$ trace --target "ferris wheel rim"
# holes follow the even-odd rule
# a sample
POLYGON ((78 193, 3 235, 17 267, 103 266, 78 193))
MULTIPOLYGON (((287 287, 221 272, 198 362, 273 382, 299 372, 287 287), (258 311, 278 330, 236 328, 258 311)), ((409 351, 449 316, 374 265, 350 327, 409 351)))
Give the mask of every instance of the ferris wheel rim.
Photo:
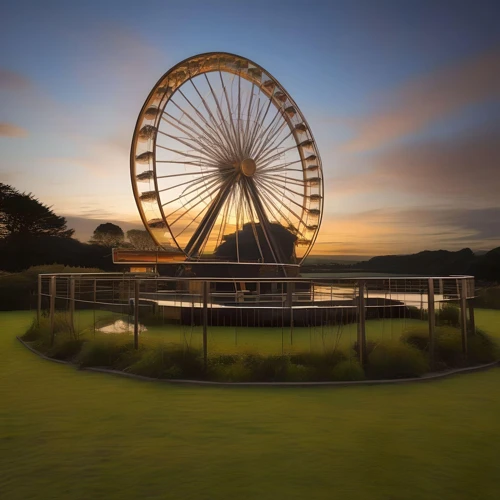
MULTIPOLYGON (((324 195, 324 188, 320 154, 310 127, 305 117, 289 93, 277 79, 261 66, 250 59, 236 54, 225 52, 206 52, 189 57, 179 62, 162 75, 153 87, 143 105, 137 119, 132 140, 130 155, 130 168, 133 192, 140 215, 146 229, 157 244, 163 246, 157 239, 151 229, 150 222, 146 216, 138 186, 137 169, 137 154, 138 135, 145 118, 145 112, 153 101, 161 84, 178 71, 193 61, 206 60, 211 57, 219 58, 219 69, 200 70, 194 75, 190 73, 176 88, 169 97, 162 98, 158 106, 159 123, 172 96, 187 83, 196 77, 217 71, 231 74, 244 79, 256 86, 265 94, 262 90, 264 82, 259 84, 246 73, 242 73, 241 68, 237 70, 225 64, 220 64, 220 59, 225 57, 232 58, 238 61, 246 61, 247 64, 259 69, 262 74, 270 78, 274 86, 286 95, 283 102, 289 102, 293 106, 301 121, 305 126, 314 146, 313 151, 317 159, 319 186, 319 216, 306 250, 300 258, 299 263, 303 262, 312 249, 317 238, 323 215, 324 195)), ((170 233, 172 240, 179 250, 188 258, 185 248, 181 247, 173 231, 164 211, 159 194, 161 191, 158 184, 158 178, 173 176, 158 176, 156 154, 158 133, 155 133, 153 139, 153 177, 158 206, 166 229, 170 233)), ((273 93, 271 91, 270 100, 277 110, 276 115, 280 114, 285 121, 289 129, 293 132, 291 121, 286 119, 286 113, 276 104, 273 93)), ((303 174, 305 183, 305 157, 296 136, 292 135, 296 142, 295 147, 300 156, 301 171, 303 174)), ((302 210, 306 209, 305 203, 306 195, 304 189, 302 210)), ((303 223, 303 217, 298 219, 303 223)))

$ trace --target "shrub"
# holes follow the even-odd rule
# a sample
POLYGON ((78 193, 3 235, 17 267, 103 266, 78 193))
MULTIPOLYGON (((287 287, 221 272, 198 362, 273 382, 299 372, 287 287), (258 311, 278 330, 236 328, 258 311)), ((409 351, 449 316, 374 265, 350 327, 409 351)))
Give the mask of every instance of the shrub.
POLYGON ((49 332, 47 328, 48 325, 44 325, 42 328, 42 321, 46 318, 41 318, 40 326, 35 318, 28 329, 21 337, 24 341, 29 342, 38 341, 42 336, 46 329, 48 334, 49 332))
POLYGON ((122 360, 126 353, 134 349, 133 342, 127 337, 113 336, 109 336, 105 338, 97 338, 85 344, 77 357, 76 362, 81 368, 90 367, 113 367, 122 360))
MULTIPOLYGON (((480 329, 476 329, 475 335, 469 332, 467 341, 468 345, 468 353, 466 357, 463 353, 461 330, 448 326, 441 326, 436 328, 436 361, 438 365, 443 362, 446 367, 460 367, 476 363, 486 363, 494 361, 500 357, 499 347, 493 338, 480 329)), ((406 331, 402 336, 402 340, 411 345, 423 351, 428 352, 429 348, 429 334, 427 328, 413 328, 406 331)))
POLYGON ((353 359, 349 360, 345 360, 340 362, 334 366, 331 372, 331 379, 335 381, 364 380, 365 374, 363 369, 359 362, 353 359))
POLYGON ((0 281, 0 310, 16 310, 36 308, 37 301, 36 296, 37 292, 38 274, 70 272, 78 273, 101 272, 99 269, 72 267, 56 264, 52 265, 35 266, 21 272, 3 275, 0 281))
POLYGON ((81 350, 84 343, 84 339, 75 339, 67 338, 65 339, 57 340, 53 346, 47 348, 45 354, 50 357, 55 359, 71 361, 78 355, 81 350))
POLYGON ((476 328, 475 334, 468 336, 468 355, 467 357, 469 362, 482 363, 488 363, 499 359, 500 355, 500 351, 499 346, 491 336, 481 329, 476 328))
POLYGON ((429 332, 427 328, 417 327, 407 329, 402 335, 401 338, 402 341, 407 343, 414 347, 423 351, 428 351, 429 347, 429 332))
MULTIPOLYGON (((366 355, 368 355, 377 347, 378 343, 377 341, 367 340, 366 343, 366 355)), ((359 358, 360 351, 359 346, 357 341, 355 341, 353 345, 353 349, 357 357, 359 358)))
POLYGON ((428 318, 428 313, 427 311, 415 306, 408 306, 405 311, 405 317, 413 319, 423 320, 427 320, 428 318))
POLYGON ((367 373, 370 378, 379 379, 390 379, 399 378, 418 377, 424 374, 429 369, 429 365, 425 355, 415 347, 398 341, 386 342, 378 344, 368 356, 367 373))
POLYGON ((248 382, 253 380, 252 373, 249 367, 244 364, 241 359, 229 364, 215 364, 210 367, 210 378, 217 381, 224 382, 248 382))
POLYGON ((293 382, 298 382, 313 381, 318 379, 318 375, 316 370, 313 367, 290 363, 290 364, 287 368, 286 381, 293 382))
POLYGON ((463 353, 461 335, 461 333, 459 329, 448 327, 440 327, 436 329, 436 356, 437 360, 445 363, 449 367, 461 367, 467 364, 466 359, 463 353))
POLYGON ((129 366, 125 371, 139 375, 157 378, 178 378, 205 379, 205 371, 202 351, 197 349, 186 349, 178 345, 162 344, 158 344, 153 346, 146 346, 142 351, 139 359, 129 366))
POLYGON ((281 381, 286 380, 290 359, 288 356, 280 356, 276 355, 264 356, 256 354, 247 354, 242 357, 242 364, 252 372, 252 380, 261 382, 272 381, 281 381))
POLYGON ((57 359, 66 360, 72 360, 80 351, 84 343, 82 336, 82 331, 72 331, 68 316, 63 313, 56 313, 54 316, 54 344, 52 345, 52 337, 50 323, 50 318, 41 316, 39 324, 35 318, 25 334, 21 338, 25 341, 33 343, 33 347, 47 356, 57 359))
POLYGON ((474 300, 474 307, 478 308, 495 309, 500 309, 500 286, 495 286, 484 289, 478 290, 478 296, 474 300))
POLYGON ((436 318, 439 324, 446 324, 452 326, 460 326, 460 310, 456 305, 452 304, 445 304, 436 314, 436 318))
POLYGON ((346 359, 345 353, 339 350, 328 350, 324 352, 304 352, 290 355, 290 361, 293 365, 304 366, 308 369, 307 376, 309 380, 330 380, 333 367, 346 359))

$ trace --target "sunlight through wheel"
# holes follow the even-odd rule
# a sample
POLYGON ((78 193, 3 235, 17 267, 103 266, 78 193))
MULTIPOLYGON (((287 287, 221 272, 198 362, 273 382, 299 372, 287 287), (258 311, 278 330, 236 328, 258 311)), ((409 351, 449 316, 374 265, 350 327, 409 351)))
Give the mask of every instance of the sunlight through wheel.
POLYGON ((238 262, 299 264, 310 252, 319 230, 323 207, 323 180, 320 156, 310 128, 296 104, 277 80, 262 68, 246 58, 226 53, 208 53, 192 57, 176 65, 164 75, 149 94, 137 121, 131 148, 131 175, 134 194, 143 223, 157 244, 164 248, 178 247, 189 260, 221 259, 238 262), (227 251, 230 241, 235 249, 231 255, 227 251))

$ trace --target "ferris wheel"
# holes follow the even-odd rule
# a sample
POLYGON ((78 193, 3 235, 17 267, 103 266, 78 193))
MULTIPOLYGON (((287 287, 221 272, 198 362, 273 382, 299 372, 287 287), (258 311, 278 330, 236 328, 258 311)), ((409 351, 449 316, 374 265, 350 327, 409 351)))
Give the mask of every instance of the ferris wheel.
POLYGON ((137 120, 131 148, 131 176, 134 195, 143 223, 157 244, 166 249, 177 248, 185 254, 187 260, 211 259, 245 263, 298 264, 308 255, 318 234, 323 211, 323 182, 320 156, 310 128, 298 107, 280 83, 260 66, 245 58, 227 53, 205 53, 182 61, 162 76, 147 98, 137 120))

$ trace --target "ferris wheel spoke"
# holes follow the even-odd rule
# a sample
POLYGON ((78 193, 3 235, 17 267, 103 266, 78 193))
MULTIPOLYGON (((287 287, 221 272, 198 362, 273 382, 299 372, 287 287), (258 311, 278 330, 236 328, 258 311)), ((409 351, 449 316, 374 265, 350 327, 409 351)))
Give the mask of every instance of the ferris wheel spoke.
POLYGON ((215 246, 216 250, 220 245, 225 232, 226 223, 228 219, 228 214, 230 210, 231 201, 233 196, 234 196, 234 192, 231 192, 228 198, 228 199, 224 205, 224 209, 222 214, 220 226, 215 246))
POLYGON ((238 75, 238 102, 237 106, 238 114, 238 120, 237 124, 238 132, 238 138, 240 154, 244 153, 243 152, 242 135, 241 114, 241 77, 242 76, 238 75))
POLYGON ((252 148, 250 152, 249 156, 251 156, 252 152, 256 146, 258 141, 256 140, 258 132, 262 129, 272 103, 272 97, 273 95, 271 91, 268 101, 265 112, 262 118, 259 122, 261 112, 264 108, 264 105, 261 109, 255 121, 251 138, 251 144, 252 148))
MULTIPOLYGON (((175 149, 166 147, 161 145, 157 143, 156 146, 158 148, 175 153, 181 156, 185 156, 190 158, 194 158, 198 160, 200 159, 199 156, 190 154, 190 153, 184 151, 180 151, 175 149)), ((172 163, 172 161, 160 160, 156 160, 157 163, 172 163)), ((212 158, 206 158, 210 160, 212 158)))
MULTIPOLYGON (((197 194, 184 205, 188 205, 198 198, 199 196, 198 190, 201 188, 197 187, 193 189, 188 191, 184 190, 179 196, 162 204, 162 207, 181 200, 185 197, 195 193, 197 194)), ((215 186, 215 191, 217 190, 217 186, 221 184, 219 179, 214 179, 216 180, 209 181, 205 189, 209 189, 215 186)), ((184 207, 178 207, 178 208, 166 216, 168 218, 176 213, 184 207)), ((209 197, 211 193, 208 193, 206 197, 201 199, 198 201, 202 201, 207 197, 209 197)), ((203 178, 203 181, 197 182, 197 184, 205 181, 203 178)))
POLYGON ((205 213, 208 208, 208 205, 202 209, 183 229, 178 233, 174 235, 174 238, 177 238, 181 236, 203 213, 205 213))
MULTIPOLYGON (((169 175, 156 176, 157 179, 163 179, 176 177, 187 176, 193 176, 199 174, 196 172, 197 173, 191 172, 182 172, 184 173, 168 174, 169 175)), ((220 171, 218 169, 214 169, 214 171, 210 173, 207 173, 201 177, 203 179, 210 176, 216 176, 220 175, 220 171)), ((187 181, 190 182, 198 182, 195 180, 191 180, 193 181, 187 181)))
POLYGON ((196 151, 203 157, 207 159, 211 160, 215 162, 223 160, 219 157, 213 156, 208 152, 206 150, 202 149, 198 146, 196 146, 188 141, 184 138, 172 135, 162 131, 158 131, 158 133, 176 141, 186 146, 191 150, 196 151))
POLYGON ((219 189, 208 208, 202 220, 196 229, 185 248, 186 254, 190 257, 199 253, 200 248, 203 244, 205 240, 209 235, 218 216, 220 211, 231 191, 233 183, 229 177, 219 189))
POLYGON ((191 139, 201 147, 206 147, 214 156, 219 158, 219 161, 228 162, 229 158, 226 151, 219 149, 218 144, 212 143, 206 144, 196 137, 196 133, 194 129, 188 125, 181 122, 176 118, 164 111, 164 115, 166 115, 173 120, 179 124, 177 125, 171 122, 163 116, 162 117, 163 120, 171 125, 178 130, 182 132, 187 134, 191 139), (195 136, 183 129, 185 128, 190 130, 195 136))
MULTIPOLYGON (((167 216, 166 215, 167 220, 173 215, 183 208, 187 205, 188 207, 185 211, 172 222, 171 221, 170 225, 174 225, 176 223, 187 214, 202 203, 208 198, 210 198, 216 194, 220 189, 220 185, 218 185, 204 196, 200 198, 197 195, 188 202, 184 206, 180 207, 172 212, 167 216), (189 206, 189 204, 196 200, 198 198, 198 202, 193 205, 189 206)), ((209 206, 208 203, 203 211, 209 206)), ((179 199, 183 197, 181 196, 179 199)))
MULTIPOLYGON (((186 185, 191 185, 201 183, 206 181, 207 179, 212 178, 215 176, 217 177, 220 175, 217 173, 213 173, 205 176, 195 181, 191 180, 171 186, 168 187, 163 189, 159 189, 158 192, 165 192, 169 190, 173 189, 186 185)), ((190 173, 187 174, 176 174, 179 175, 194 175, 190 173)), ((163 176, 160 178, 164 178, 171 177, 173 176, 163 176)))
MULTIPOLYGON (((282 196, 293 204, 297 206, 302 209, 303 208, 303 204, 298 203, 297 201, 292 198, 289 197, 286 193, 287 189, 284 189, 282 195, 282 196)), ((279 185, 275 183, 266 183, 266 181, 261 181, 263 185, 267 185, 271 190, 274 188, 278 187, 279 185)))
POLYGON ((255 207, 263 233, 275 263, 285 262, 281 254, 282 253, 279 246, 278 246, 272 233, 271 224, 265 208, 265 205, 257 187, 253 179, 247 179, 246 181, 248 190, 254 207, 255 207))
POLYGON ((240 262, 239 247, 239 223, 241 207, 241 200, 239 200, 239 201, 236 205, 236 229, 235 236, 236 246, 236 250, 237 262, 240 262))
MULTIPOLYGON (((295 235, 304 238, 304 234, 300 231, 299 226, 300 228, 300 222, 296 223, 292 222, 289 217, 286 216, 279 208, 275 206, 276 204, 271 200, 267 194, 263 193, 262 199, 268 210, 271 210, 268 205, 270 204, 275 207, 274 209, 278 211, 278 213, 282 220, 284 220, 288 226, 286 229, 293 233, 295 235)), ((278 222, 280 218, 275 215, 274 216, 278 222)))
POLYGON ((252 227, 252 231, 254 235, 254 238, 258 247, 259 253, 263 263, 265 259, 260 242, 260 239, 258 235, 258 231, 256 225, 256 220, 253 211, 251 196, 248 189, 248 185, 245 181, 243 184, 243 190, 246 201, 246 205, 249 215, 249 219, 252 227))
POLYGON ((246 125, 245 126, 245 131, 243 135, 243 148, 245 154, 247 150, 248 141, 249 127, 251 116, 252 103, 254 94, 254 89, 255 85, 252 81, 252 88, 251 86, 250 96, 248 104, 246 125))
MULTIPOLYGON (((269 196, 273 198, 277 203, 282 204, 282 200, 275 194, 274 190, 265 186, 261 182, 260 187, 269 196)), ((290 220, 269 197, 268 200, 272 205, 285 220, 291 225, 295 227, 290 220)), ((298 214, 288 207, 287 206, 288 211, 295 216, 299 224, 303 221, 303 217, 298 215, 298 214)), ((298 227, 294 229, 298 230, 298 227)))
MULTIPOLYGON (((217 131, 213 128, 205 117, 192 103, 185 95, 182 91, 183 90, 179 89, 179 92, 188 103, 190 106, 195 112, 207 127, 217 135, 217 131)), ((213 136, 212 139, 214 142, 218 142, 213 136)), ((190 118, 191 120, 192 122, 192 118, 190 118)))
POLYGON ((297 148, 297 145, 295 144, 280 151, 275 153, 271 156, 267 158, 266 157, 266 161, 273 159, 273 160, 280 157, 285 153, 289 151, 293 150, 297 148))
MULTIPOLYGON (((255 158, 265 158, 266 154, 271 150, 272 150, 272 146, 276 139, 278 139, 280 134, 283 130, 288 124, 284 119, 280 124, 279 120, 274 128, 268 132, 266 139, 262 143, 260 148, 255 154, 255 158)), ((293 133, 290 131, 289 135, 285 137, 285 141, 293 133)), ((276 145, 275 149, 278 147, 276 145)))
POLYGON ((257 105, 256 116, 251 127, 250 127, 246 144, 245 156, 250 157, 254 141, 259 129, 259 120, 263 110, 261 106, 260 94, 257 101, 257 105))
POLYGON ((210 82, 206 73, 204 75, 211 92, 212 97, 216 104, 217 112, 223 128, 225 129, 221 131, 221 138, 222 136, 234 157, 236 154, 236 150, 235 145, 232 141, 230 132, 223 114, 222 108, 210 82), (223 134, 225 130, 225 135, 223 134))
MULTIPOLYGON (((199 121, 195 119, 182 107, 178 104, 172 99, 170 101, 182 114, 182 116, 188 117, 188 120, 201 130, 202 134, 212 140, 213 144, 221 144, 217 138, 213 136, 211 132, 214 132, 217 136, 217 132, 207 123, 207 128, 202 127, 199 121)), ((194 109, 198 116, 200 116, 203 122, 207 122, 205 118, 195 107, 194 109)), ((188 101, 191 107, 194 107, 190 101, 188 101)))
POLYGON ((268 180, 269 181, 273 182, 279 181, 283 181, 284 184, 289 183, 304 186, 304 180, 302 179, 297 179, 280 174, 272 173, 273 174, 264 173, 259 174, 259 178, 268 180))
POLYGON ((297 170, 301 172, 304 170, 300 169, 288 169, 289 166, 297 164, 303 161, 299 159, 291 162, 287 162, 276 165, 272 165, 276 160, 262 164, 261 163, 257 169, 258 173, 269 173, 275 171, 279 171, 280 169, 291 170, 297 170))
POLYGON ((261 161, 265 161, 269 155, 273 152, 273 149, 276 150, 288 139, 293 136, 293 132, 291 131, 286 135, 282 138, 280 142, 276 144, 276 142, 279 138, 280 133, 287 124, 285 121, 284 123, 276 133, 271 137, 267 143, 265 148, 256 156, 256 160, 261 161))
POLYGON ((282 116, 279 108, 277 108, 275 114, 272 119, 262 133, 258 137, 255 143, 254 147, 252 151, 252 156, 256 156, 256 153, 259 152, 265 139, 268 135, 270 130, 277 124, 279 124, 279 119, 277 122, 276 119, 282 116))
POLYGON ((234 121, 232 115, 232 108, 230 104, 225 84, 224 83, 222 75, 222 72, 219 70, 220 79, 228 111, 229 119, 233 133, 234 142, 237 152, 239 149, 239 153, 241 156, 241 149, 238 148, 238 142, 235 125, 234 126, 234 121))
MULTIPOLYGON (((217 136, 218 144, 219 148, 220 148, 225 152, 226 156, 228 152, 227 149, 227 145, 223 133, 220 129, 220 127, 212 112, 212 111, 208 105, 207 101, 201 94, 199 90, 191 78, 190 82, 192 86, 193 86, 201 101, 208 114, 214 128, 213 129, 217 136)), ((206 79, 208 77, 204 74, 206 79)))
MULTIPOLYGON (((186 161, 178 160, 180 161, 170 160, 157 160, 156 163, 174 164, 178 164, 186 166, 190 166, 202 168, 206 168, 208 170, 212 170, 221 171, 220 166, 214 163, 208 163, 200 161, 186 161)), ((157 176, 157 178, 161 178, 168 177, 168 176, 157 176)), ((185 175, 194 175, 194 173, 192 172, 185 175)))

